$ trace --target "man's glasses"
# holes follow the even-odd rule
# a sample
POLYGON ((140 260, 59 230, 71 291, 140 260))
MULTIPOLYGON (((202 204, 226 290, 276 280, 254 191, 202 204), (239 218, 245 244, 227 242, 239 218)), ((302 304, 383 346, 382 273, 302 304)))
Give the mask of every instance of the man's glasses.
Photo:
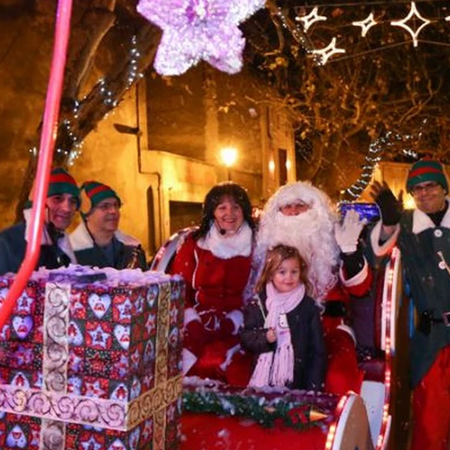
POLYGON ((436 189, 439 185, 438 183, 434 182, 426 182, 428 183, 424 183, 411 187, 411 192, 414 196, 423 192, 430 192, 436 189))

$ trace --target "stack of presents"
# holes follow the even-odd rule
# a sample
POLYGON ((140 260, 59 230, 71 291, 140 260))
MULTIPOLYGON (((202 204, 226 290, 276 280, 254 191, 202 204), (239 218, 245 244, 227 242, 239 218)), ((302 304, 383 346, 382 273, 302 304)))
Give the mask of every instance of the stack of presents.
MULTIPOLYGON (((5 450, 106 450, 177 449, 180 438, 181 388, 181 333, 183 321, 184 284, 180 278, 153 272, 144 273, 138 270, 116 271, 112 269, 95 270, 73 266, 52 271, 41 270, 34 273, 17 303, 11 317, 0 330, 0 449, 5 450)), ((12 275, 0 276, 0 303, 4 300, 14 279, 12 275)))

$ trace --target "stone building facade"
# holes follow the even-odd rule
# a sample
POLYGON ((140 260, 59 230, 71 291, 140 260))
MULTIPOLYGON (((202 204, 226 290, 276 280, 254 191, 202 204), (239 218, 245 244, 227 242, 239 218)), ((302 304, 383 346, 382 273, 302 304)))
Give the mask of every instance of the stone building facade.
POLYGON ((292 120, 281 99, 264 81, 245 71, 233 76, 221 73, 203 63, 179 77, 164 78, 152 73, 130 90, 113 112, 99 124, 98 128, 87 137, 81 154, 70 169, 79 182, 95 178, 114 187, 123 200, 121 228, 141 240, 150 257, 175 230, 200 222, 201 203, 209 189, 217 183, 230 179, 244 186, 248 191, 254 206, 261 206, 280 185, 295 180, 295 162, 294 139, 292 120), (220 149, 225 146, 234 146, 239 154, 236 163, 228 170, 220 160, 220 149))

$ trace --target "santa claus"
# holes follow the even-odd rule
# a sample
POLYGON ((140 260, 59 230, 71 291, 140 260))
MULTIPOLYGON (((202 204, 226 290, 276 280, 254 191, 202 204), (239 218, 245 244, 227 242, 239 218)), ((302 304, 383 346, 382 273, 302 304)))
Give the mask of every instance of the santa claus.
POLYGON ((322 321, 328 353, 328 368, 324 390, 338 394, 343 394, 349 390, 359 392, 363 376, 357 365, 354 334, 347 323, 347 313, 350 294, 356 297, 366 295, 371 286, 371 272, 358 244, 358 237, 364 225, 355 211, 349 211, 341 225, 338 220, 338 216, 329 198, 324 192, 307 182, 296 182, 282 187, 270 198, 264 209, 260 223, 254 255, 256 280, 258 271, 262 267, 267 250, 279 244, 296 247, 306 262, 308 278, 311 286, 308 295, 320 301, 323 306, 322 321))

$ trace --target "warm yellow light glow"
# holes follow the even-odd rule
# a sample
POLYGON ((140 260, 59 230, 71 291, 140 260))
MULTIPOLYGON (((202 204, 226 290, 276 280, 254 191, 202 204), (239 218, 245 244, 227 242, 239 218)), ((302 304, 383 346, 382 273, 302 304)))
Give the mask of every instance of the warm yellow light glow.
POLYGON ((233 147, 225 147, 220 150, 220 155, 222 162, 225 166, 229 168, 233 166, 235 163, 237 159, 238 153, 237 149, 233 147))
POLYGON ((286 169, 289 170, 291 166, 291 161, 288 159, 286 162, 286 169))
POLYGON ((269 170, 272 174, 275 170, 275 164, 273 160, 270 160, 269 163, 269 170))

